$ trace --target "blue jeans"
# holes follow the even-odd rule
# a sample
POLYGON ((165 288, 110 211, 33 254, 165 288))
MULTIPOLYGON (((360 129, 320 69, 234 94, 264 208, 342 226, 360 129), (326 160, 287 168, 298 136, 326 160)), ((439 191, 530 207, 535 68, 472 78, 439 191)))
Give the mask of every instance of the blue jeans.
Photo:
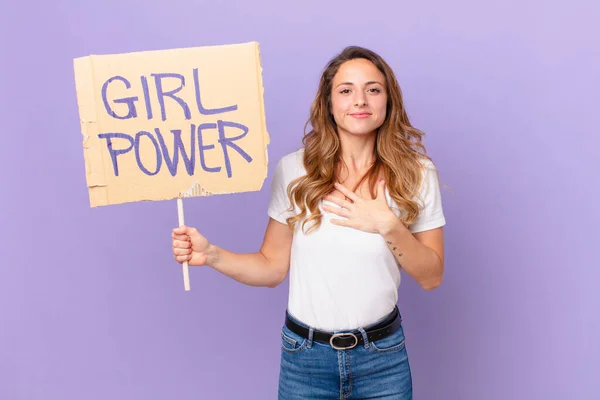
POLYGON ((336 350, 328 344, 312 341, 313 329, 294 318, 288 312, 288 317, 297 323, 311 330, 308 339, 296 334, 284 325, 281 332, 282 344, 278 396, 279 400, 332 399, 367 399, 412 400, 412 378, 406 349, 404 332, 402 326, 392 335, 370 343, 365 332, 370 326, 351 331, 363 336, 364 344, 348 350, 336 350))

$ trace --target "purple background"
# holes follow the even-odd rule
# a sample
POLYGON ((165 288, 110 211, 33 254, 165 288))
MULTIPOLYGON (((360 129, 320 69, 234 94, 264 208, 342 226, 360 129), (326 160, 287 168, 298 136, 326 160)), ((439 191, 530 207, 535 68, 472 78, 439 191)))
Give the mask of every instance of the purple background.
POLYGON ((261 192, 185 200, 186 222, 199 228, 214 243, 237 252, 257 251, 263 239, 271 175, 277 159, 298 147, 320 72, 329 58, 349 44, 365 45, 380 53, 396 70, 413 124, 427 133, 427 147, 449 189, 443 191, 446 218, 446 276, 441 288, 425 293, 407 276, 401 287, 399 303, 404 316, 417 400, 598 399, 600 377, 598 268, 599 182, 599 35, 600 4, 594 1, 375 1, 169 1, 157 6, 148 1, 64 1, 3 3, 0 19, 2 46, 0 111, 3 142, 0 148, 1 217, 0 268, 0 400, 180 399, 276 399, 281 332, 289 281, 274 289, 246 287, 205 267, 191 270, 191 292, 184 292, 180 267, 171 258, 170 230, 177 224, 176 201, 150 202, 89 209, 72 66, 73 58, 87 55, 259 41, 263 65, 267 122, 271 136, 269 176, 261 192))

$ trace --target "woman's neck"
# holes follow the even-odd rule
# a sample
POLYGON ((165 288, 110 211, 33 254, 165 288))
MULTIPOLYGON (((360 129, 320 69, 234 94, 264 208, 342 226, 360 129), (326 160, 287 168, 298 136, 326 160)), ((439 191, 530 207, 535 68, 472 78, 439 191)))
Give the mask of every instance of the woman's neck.
POLYGON ((376 139, 375 133, 364 135, 353 135, 345 133, 347 134, 340 134, 341 156, 344 163, 350 170, 349 173, 363 173, 368 170, 375 161, 375 156, 374 151, 376 139))

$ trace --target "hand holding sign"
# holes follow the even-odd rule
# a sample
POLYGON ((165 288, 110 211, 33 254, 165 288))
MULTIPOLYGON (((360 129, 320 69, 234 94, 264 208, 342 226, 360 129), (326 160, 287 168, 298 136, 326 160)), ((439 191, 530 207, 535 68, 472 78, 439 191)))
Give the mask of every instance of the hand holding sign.
MULTIPOLYGON (((258 42, 244 44, 85 57, 74 59, 75 77, 83 143, 87 184, 91 207, 140 201, 178 199, 179 226, 184 225, 181 198, 260 190, 267 174, 267 146, 269 142, 264 112, 262 78, 258 42)), ((183 260, 185 289, 189 290, 187 262, 183 260)))
POLYGON ((191 266, 200 266, 207 265, 208 251, 210 247, 210 243, 203 235, 198 232, 196 228, 184 226, 172 230, 173 246, 173 253, 176 261, 180 263, 188 262, 191 266))

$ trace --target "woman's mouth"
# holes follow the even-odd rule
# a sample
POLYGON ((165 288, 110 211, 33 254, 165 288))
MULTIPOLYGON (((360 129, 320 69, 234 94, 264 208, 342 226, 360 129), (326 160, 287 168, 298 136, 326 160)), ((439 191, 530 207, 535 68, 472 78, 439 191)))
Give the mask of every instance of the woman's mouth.
POLYGON ((368 118, 368 117, 372 115, 369 113, 352 113, 354 114, 350 114, 350 116, 355 118, 360 119, 368 118))

